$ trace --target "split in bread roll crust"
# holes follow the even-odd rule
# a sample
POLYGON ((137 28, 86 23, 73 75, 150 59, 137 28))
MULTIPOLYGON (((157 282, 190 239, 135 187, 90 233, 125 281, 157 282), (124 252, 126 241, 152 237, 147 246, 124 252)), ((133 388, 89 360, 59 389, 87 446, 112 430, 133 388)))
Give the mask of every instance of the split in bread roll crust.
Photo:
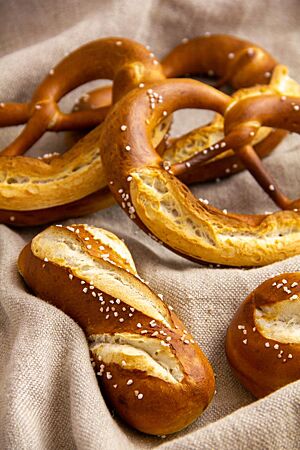
POLYGON ((286 273, 267 280, 254 290, 241 305, 235 315, 227 331, 226 344, 226 351, 228 359, 238 379, 255 397, 262 397, 267 395, 289 383, 300 379, 300 272, 295 273, 286 273))
POLYGON ((20 272, 28 285, 36 295, 59 308, 71 317, 82 327, 90 342, 90 348, 105 397, 127 423, 141 431, 151 434, 169 434, 182 429, 198 417, 209 404, 214 394, 214 375, 208 360, 173 311, 139 277, 130 253, 124 243, 111 233, 105 230, 85 225, 74 225, 69 227, 52 226, 35 237, 21 252, 18 263, 20 272))

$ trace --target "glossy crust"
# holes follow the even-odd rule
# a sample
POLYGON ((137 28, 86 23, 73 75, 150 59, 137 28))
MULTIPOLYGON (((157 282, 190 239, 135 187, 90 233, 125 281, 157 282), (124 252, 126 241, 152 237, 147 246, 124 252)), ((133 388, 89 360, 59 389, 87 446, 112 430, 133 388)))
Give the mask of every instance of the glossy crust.
POLYGON ((249 295, 236 312, 228 329, 226 339, 226 354, 235 374, 240 381, 254 396, 259 398, 267 395, 289 383, 300 379, 300 272, 281 274, 264 282, 249 295), (258 319, 263 313, 266 320, 262 321, 258 319))
POLYGON ((162 61, 162 66, 166 77, 171 78, 183 76, 185 74, 207 74, 218 78, 217 85, 229 84, 235 89, 253 86, 256 84, 265 84, 270 79, 272 71, 277 63, 275 59, 265 50, 253 43, 228 35, 204 35, 188 40, 174 48, 162 61))
POLYGON ((17 227, 26 227, 52 223, 70 218, 84 216, 109 207, 114 204, 114 200, 108 187, 106 187, 95 192, 83 198, 67 204, 41 209, 35 210, 0 210, 1 223, 17 227))
MULTIPOLYGON (((164 153, 164 159, 169 161, 172 166, 175 167, 176 172, 181 179, 189 184, 200 181, 205 181, 230 175, 248 167, 243 165, 243 161, 237 153, 233 150, 222 151, 222 148, 218 147, 224 136, 224 120, 222 116, 216 115, 212 123, 207 126, 198 128, 178 138, 171 141, 171 145, 164 153)), ((300 87, 298 83, 289 76, 287 67, 282 65, 278 65, 274 68, 269 85, 259 85, 248 88, 244 88, 237 91, 232 95, 232 101, 230 108, 244 99, 272 94, 300 96, 300 87)), ((283 138, 286 134, 285 130, 261 127, 255 136, 251 143, 255 152, 261 159, 268 155, 283 138)))
POLYGON ((102 390, 108 402, 127 423, 141 431, 151 434, 168 434, 182 429, 198 417, 208 405, 214 394, 214 376, 209 362, 175 314, 138 276, 128 248, 117 237, 102 229, 81 225, 74 225, 70 227, 50 227, 38 235, 21 252, 18 265, 23 278, 36 295, 64 311, 82 327, 90 342, 90 347, 102 390))
MULTIPOLYGON (((243 98, 253 94, 277 93, 285 94, 289 80, 287 69, 282 66, 277 66, 274 58, 262 48, 250 42, 228 35, 207 35, 188 40, 176 47, 162 60, 162 67, 166 77, 170 78, 187 75, 204 75, 217 77, 217 87, 227 83, 232 88, 241 89, 232 96, 235 98, 243 98)), ((180 178, 188 184, 212 180, 225 177, 244 169, 242 162, 232 150, 223 153, 216 158, 212 158, 209 154, 206 163, 193 164, 190 169, 183 164, 197 154, 201 153, 223 138, 223 118, 217 115, 212 123, 198 128, 177 139, 167 139, 165 149, 162 145, 161 155, 171 164, 182 162, 180 178)), ((260 158, 267 156, 285 136, 286 131, 266 129, 256 138, 255 149, 260 158)), ((95 89, 84 96, 75 107, 80 110, 95 109, 93 108, 107 105, 110 87, 95 89)))
POLYGON ((256 96, 240 100, 238 107, 234 104, 226 111, 225 118, 225 135, 224 142, 232 142, 235 150, 261 186, 274 202, 282 208, 291 210, 299 213, 300 209, 300 200, 291 200, 285 196, 277 185, 275 180, 268 173, 261 162, 257 159, 251 150, 250 146, 255 136, 263 126, 269 126, 293 132, 300 134, 300 92, 297 96, 275 95, 270 94, 263 97, 256 96))
MULTIPOLYGON (((195 199, 189 190, 175 178, 174 167, 166 166, 151 145, 148 136, 165 111, 170 115, 178 109, 189 108, 198 108, 211 109, 223 115, 230 106, 232 101, 230 97, 197 81, 176 79, 164 81, 154 85, 151 92, 146 89, 131 92, 118 102, 106 119, 103 125, 105 132, 101 133, 100 144, 103 167, 110 182, 109 186, 118 203, 132 220, 154 238, 183 256, 199 261, 232 266, 259 266, 271 263, 299 253, 300 233, 300 215, 293 211, 282 211, 269 215, 243 215, 229 214, 195 199), (149 97, 155 93, 163 98, 163 102, 156 104, 155 109, 149 108, 149 97), (131 150, 124 155, 123 149, 125 145, 130 145, 131 150), (110 137, 115 135, 115 145, 112 149, 110 137)), ((224 151, 231 148, 236 135, 231 135, 224 144, 220 143, 218 148, 224 151)), ((249 131, 247 127, 243 133, 249 138, 249 131)))
MULTIPOLYGON (((13 156, 23 154, 48 130, 82 129, 97 126, 104 118, 107 113, 108 108, 90 111, 81 111, 65 114, 59 110, 58 102, 64 95, 81 85, 90 81, 103 78, 113 80, 113 100, 115 101, 142 82, 153 82, 164 78, 160 65, 146 48, 137 42, 128 39, 112 37, 92 41, 80 47, 66 57, 50 71, 48 75, 36 89, 30 102, 24 105, 24 109, 28 114, 26 126, 16 140, 3 150, 1 154, 13 156)), ((7 103, 0 108, 0 125, 5 126, 14 124, 14 109, 21 110, 22 108, 20 104, 7 103)))
MULTIPOLYGON (((100 120, 95 111, 76 112, 70 115, 63 114, 59 109, 57 103, 61 97, 78 86, 93 79, 110 78, 114 81, 113 96, 114 100, 141 84, 164 78, 159 64, 145 47, 128 39, 108 38, 91 42, 73 52, 59 63, 36 90, 30 103, 25 107, 29 114, 28 123, 18 138, 3 151, 0 160, 0 222, 18 225, 28 225, 44 223, 47 216, 49 222, 67 217, 62 206, 64 205, 68 215, 81 215, 82 211, 86 213, 95 211, 95 206, 103 207, 109 205, 107 191, 103 199, 99 201, 99 192, 104 192, 106 182, 100 161, 98 143, 101 126, 82 139, 70 150, 62 155, 46 155, 40 160, 34 158, 15 156, 23 153, 46 131, 50 129, 58 130, 62 126, 70 129, 98 125, 100 120)), ((153 142, 157 146, 168 128, 168 119, 153 132, 153 142)), ((13 116, 13 104, 7 104, 0 108, 0 121, 13 116)), ((102 116, 103 120, 108 108, 102 116)))

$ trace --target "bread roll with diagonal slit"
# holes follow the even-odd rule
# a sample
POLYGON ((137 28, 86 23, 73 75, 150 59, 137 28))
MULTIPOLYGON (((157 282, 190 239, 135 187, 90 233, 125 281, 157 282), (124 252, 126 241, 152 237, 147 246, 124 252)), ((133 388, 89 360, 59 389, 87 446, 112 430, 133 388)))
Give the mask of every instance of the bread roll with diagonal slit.
POLYGON ((162 435, 175 432, 188 425, 199 416, 212 400, 215 388, 213 371, 207 359, 177 316, 141 279, 138 275, 132 257, 125 244, 113 234, 105 230, 85 225, 51 226, 36 236, 21 252, 18 264, 20 272, 27 284, 36 295, 62 310, 80 325, 88 338, 91 351, 103 393, 108 402, 128 424, 145 433, 162 435))

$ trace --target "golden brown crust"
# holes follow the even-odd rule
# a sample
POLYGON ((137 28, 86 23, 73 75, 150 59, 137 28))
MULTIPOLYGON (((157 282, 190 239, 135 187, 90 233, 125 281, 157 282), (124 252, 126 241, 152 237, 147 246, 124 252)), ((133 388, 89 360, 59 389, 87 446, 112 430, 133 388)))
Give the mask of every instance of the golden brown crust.
POLYGON ((18 264, 20 272, 28 285, 38 296, 64 311, 81 326, 89 338, 96 371, 105 396, 108 401, 125 421, 139 430, 151 434, 167 434, 180 430, 197 418, 211 401, 214 391, 214 378, 210 364, 174 312, 139 279, 129 253, 125 246, 113 235, 103 230, 81 225, 74 225, 70 227, 51 227, 39 235, 21 251, 18 264), (119 290, 118 298, 110 294, 119 290), (133 302, 140 296, 139 302, 133 307, 133 302), (71 258, 71 252, 76 252, 76 259, 71 258), (128 289, 132 289, 132 295, 128 295, 128 289), (118 288, 117 284, 121 281, 122 287, 118 288), (114 280, 109 276, 110 271, 114 280))
POLYGON ((114 204, 114 200, 108 187, 106 187, 95 192, 83 198, 67 204, 43 209, 33 210, 0 210, 0 222, 9 225, 18 227, 29 226, 33 226, 52 223, 67 219, 69 218, 85 216, 94 212, 109 207, 114 204))
MULTIPOLYGON (((212 75, 221 77, 217 85, 226 83, 236 88, 244 88, 234 93, 233 98, 242 98, 250 95, 278 92, 284 94, 288 83, 287 70, 284 66, 276 66, 276 61, 263 49, 250 42, 228 35, 205 35, 186 41, 173 49, 164 59, 162 64, 165 75, 169 78, 185 75, 186 73, 212 75), (258 82, 262 86, 255 86, 258 82)), ((222 117, 216 116, 212 123, 207 126, 198 128, 177 139, 167 141, 166 148, 159 152, 171 165, 182 162, 179 175, 187 184, 206 181, 231 175, 243 169, 242 161, 230 149, 213 159, 206 149, 212 146, 224 137, 222 117), (208 159, 201 164, 192 164, 189 168, 184 163, 196 154, 204 151, 208 159)), ((255 150, 261 158, 267 156, 282 139, 287 134, 280 130, 272 131, 267 129, 257 137, 255 150)), ((94 90, 85 96, 77 107, 83 110, 103 106, 107 100, 109 87, 94 90)))
POLYGON ((300 307, 297 303, 300 293, 300 272, 281 274, 264 282, 249 295, 239 308, 232 320, 228 329, 226 339, 226 353, 229 361, 237 377, 246 388, 256 397, 263 397, 291 382, 298 380, 300 376, 300 307), (267 306, 268 314, 265 321, 260 320, 261 309, 267 306), (274 311, 268 310, 269 306, 274 307, 274 311), (292 315, 288 310, 293 306, 292 315), (295 330, 291 334, 291 326, 295 330), (269 332, 273 333, 270 339, 269 332))
MULTIPOLYGON (((146 89, 131 92, 118 102, 108 116, 103 126, 105 131, 101 136, 100 143, 103 166, 110 181, 109 186, 117 201, 131 219, 135 221, 139 226, 156 239, 184 256, 209 263, 237 266, 258 266, 271 263, 299 253, 300 231, 300 216, 294 211, 284 211, 264 216, 228 214, 195 199, 185 186, 180 183, 172 174, 173 168, 164 165, 162 160, 150 144, 148 137, 163 113, 171 114, 176 110, 190 107, 210 109, 223 114, 231 105, 231 98, 214 89, 194 80, 177 80, 164 81, 153 85, 151 92, 146 89), (162 98, 164 102, 158 103, 153 110, 148 99, 155 95, 162 98), (115 146, 111 147, 111 140, 107 137, 115 135, 115 146), (130 145, 131 150, 125 154, 123 150, 126 145, 130 145)), ((236 135, 231 136, 231 140, 227 139, 225 146, 219 145, 224 151, 231 147, 236 135)), ((248 128, 243 132, 249 137, 248 128)))

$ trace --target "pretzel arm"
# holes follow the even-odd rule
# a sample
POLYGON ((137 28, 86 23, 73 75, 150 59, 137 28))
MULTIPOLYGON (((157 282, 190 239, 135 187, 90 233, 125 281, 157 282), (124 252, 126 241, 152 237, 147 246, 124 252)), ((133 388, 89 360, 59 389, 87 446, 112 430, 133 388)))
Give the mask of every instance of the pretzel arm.
POLYGON ((4 127, 18 125, 23 124, 27 122, 30 116, 30 105, 27 103, 0 103, 0 127, 4 127))
POLYGON ((237 154, 261 186, 275 202, 283 209, 293 209, 298 211, 299 207, 299 200, 292 201, 283 195, 273 180, 265 170, 261 161, 257 159, 250 147, 248 146, 249 142, 245 132, 252 120, 261 126, 270 126, 300 134, 300 101, 299 97, 292 97, 273 95, 268 95, 263 98, 257 97, 242 100, 239 104, 233 106, 232 110, 229 110, 225 116, 225 131, 227 135, 225 139, 229 138, 233 143, 237 154))
POLYGON ((80 130, 84 130, 93 128, 99 125, 105 118, 107 114, 110 107, 101 107, 92 110, 78 111, 66 114, 60 113, 55 123, 48 125, 48 129, 54 131, 80 130))
POLYGON ((38 104, 35 106, 36 112, 31 117, 24 128, 14 141, 5 148, 0 154, 0 155, 11 156, 16 156, 21 154, 28 149, 44 134, 45 130, 47 130, 49 122, 49 116, 56 114, 53 110, 54 106, 51 102, 46 104, 38 104))
POLYGON ((278 186, 271 175, 268 173, 259 157, 252 146, 248 145, 235 149, 235 152, 244 165, 262 188, 269 196, 273 200, 276 205, 282 209, 287 209, 290 203, 290 201, 280 190, 278 186))
MULTIPOLYGON (((195 154, 195 155, 183 162, 176 163, 171 166, 171 170, 174 175, 179 177, 183 175, 187 176, 191 175, 195 177, 195 174, 198 168, 202 166, 209 161, 219 155, 233 148, 232 146, 236 141, 236 137, 234 133, 219 141, 210 147, 205 149, 202 151, 195 154)), ((245 136, 244 139, 250 142, 251 140, 248 130, 243 129, 240 133, 244 132, 245 136)))
POLYGON ((247 138, 245 134, 245 129, 257 130, 260 126, 265 126, 279 129, 283 129, 291 132, 300 133, 300 95, 296 97, 290 96, 266 95, 262 97, 260 96, 250 97, 242 100, 233 106, 226 112, 224 125, 226 137, 235 134, 236 139, 241 139, 243 146, 247 138))
POLYGON ((163 70, 167 78, 182 76, 185 74, 204 74, 213 75, 219 77, 218 86, 228 82, 235 89, 242 87, 252 86, 257 83, 264 84, 270 76, 276 64, 275 59, 267 52, 263 49, 252 43, 229 35, 212 35, 197 37, 181 44, 174 48, 162 61, 163 70))
MULTIPOLYGON (((222 178, 235 174, 245 169, 245 167, 239 157, 232 150, 232 155, 227 155, 224 151, 224 158, 222 152, 220 155, 205 162, 200 161, 199 164, 195 163, 188 167, 182 167, 182 171, 178 174, 178 178, 186 184, 189 185, 195 183, 204 182, 213 180, 218 181, 222 178)), ((282 140, 286 136, 286 132, 283 130, 276 130, 276 132, 272 132, 267 138, 253 146, 260 159, 264 158, 270 154, 273 150, 282 140)))

